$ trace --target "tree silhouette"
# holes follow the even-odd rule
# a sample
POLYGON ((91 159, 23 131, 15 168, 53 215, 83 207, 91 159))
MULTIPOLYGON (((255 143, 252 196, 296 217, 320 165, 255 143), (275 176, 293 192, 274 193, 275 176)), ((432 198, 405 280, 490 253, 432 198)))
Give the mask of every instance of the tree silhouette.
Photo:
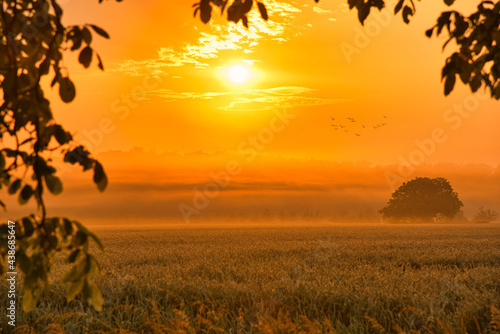
MULTIPOLYGON (((0 152, 0 187, 5 187, 10 195, 17 195, 19 204, 24 205, 34 198, 38 207, 38 214, 25 217, 12 224, 0 225, 0 255, 3 263, 7 263, 10 273, 19 267, 23 274, 24 281, 23 310, 28 311, 34 308, 39 300, 43 285, 47 283, 55 253, 66 253, 68 263, 74 265, 63 280, 68 285, 67 296, 68 302, 80 293, 95 309, 100 309, 103 302, 99 289, 91 280, 97 270, 97 260, 89 251, 89 243, 92 239, 102 247, 97 237, 77 221, 59 217, 48 217, 43 195, 46 190, 55 195, 62 193, 63 185, 54 166, 53 156, 60 155, 64 162, 93 171, 93 180, 101 192, 107 187, 107 178, 102 165, 82 146, 73 141, 73 136, 54 120, 49 100, 45 98, 41 83, 42 77, 53 75, 51 86, 57 85, 61 100, 68 104, 75 98, 76 89, 69 76, 69 71, 62 63, 64 50, 79 51, 79 62, 87 69, 95 58, 98 68, 104 69, 101 59, 92 47, 92 41, 96 34, 109 39, 107 32, 96 25, 73 26, 63 26, 61 19, 63 12, 56 0, 36 0, 30 1, 0 1, 0 8, 0 117, 0 138, 2 145, 0 152)), ((5 208, 5 204, 0 201, 0 206, 5 208)), ((2 264, 0 274, 5 269, 2 264)))
POLYGON ((387 206, 379 211, 384 218, 409 219, 431 219, 441 215, 452 219, 460 210, 463 204, 459 199, 457 194, 446 179, 442 178, 436 178, 418 177, 405 183, 396 190, 389 201, 387 206))
MULTIPOLYGON (((490 90, 491 98, 500 99, 500 28, 500 1, 478 1, 477 10, 469 15, 465 15, 455 10, 443 11, 438 18, 436 24, 425 32, 426 36, 430 38, 434 33, 437 37, 444 32, 447 36, 443 49, 451 42, 455 42, 455 51, 448 57, 442 70, 441 76, 444 81, 444 96, 449 95, 454 88, 458 77, 464 84, 469 86, 472 92, 478 91, 482 86, 490 90)), ((249 27, 248 14, 251 10, 255 1, 262 18, 267 21, 268 15, 265 5, 261 2, 252 0, 234 0, 229 7, 229 1, 219 0, 202 0, 193 6, 195 7, 194 16, 198 13, 202 22, 207 23, 211 20, 212 7, 218 7, 222 13, 226 12, 228 21, 237 23, 241 21, 244 26, 249 27)), ((386 0, 346 0, 350 9, 356 8, 359 20, 362 25, 369 16, 372 8, 380 10, 386 7, 386 0)), ((411 18, 416 12, 415 0, 398 0, 394 8, 394 15, 400 13, 404 22, 408 24, 411 18)), ((453 6, 456 0, 443 0, 447 6, 453 6)), ((314 0, 317 4, 319 0, 314 0)))

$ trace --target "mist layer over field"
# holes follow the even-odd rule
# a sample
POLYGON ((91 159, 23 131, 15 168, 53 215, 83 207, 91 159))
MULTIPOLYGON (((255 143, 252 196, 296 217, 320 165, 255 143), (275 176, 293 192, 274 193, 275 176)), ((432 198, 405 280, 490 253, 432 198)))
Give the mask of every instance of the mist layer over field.
MULTIPOLYGON (((99 156, 109 175, 110 181, 108 189, 103 193, 97 193, 91 181, 92 174, 81 174, 78 169, 67 167, 60 172, 65 184, 64 196, 47 196, 49 215, 69 216, 85 223, 110 225, 115 224, 163 224, 167 222, 189 222, 225 218, 234 222, 274 218, 284 220, 308 219, 320 217, 335 220, 352 219, 379 219, 377 212, 387 203, 393 191, 403 183, 415 177, 446 177, 464 204, 463 211, 465 216, 471 219, 480 206, 500 212, 500 168, 478 164, 461 165, 444 163, 435 165, 377 165, 366 163, 341 162, 288 158, 282 156, 260 155, 249 163, 244 156, 228 152, 179 154, 175 153, 151 153, 137 150, 127 152, 106 152, 99 156)), ((33 212, 34 206, 19 207, 15 205, 16 198, 6 197, 9 210, 7 218, 14 219, 33 212)))

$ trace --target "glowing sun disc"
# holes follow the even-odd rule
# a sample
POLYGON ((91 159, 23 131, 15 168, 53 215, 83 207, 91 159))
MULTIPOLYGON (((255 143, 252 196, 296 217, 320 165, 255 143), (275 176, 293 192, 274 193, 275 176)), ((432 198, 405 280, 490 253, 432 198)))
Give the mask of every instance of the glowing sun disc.
POLYGON ((247 69, 243 66, 237 65, 238 66, 234 66, 229 69, 229 79, 235 83, 241 83, 245 82, 248 78, 249 74, 247 69))

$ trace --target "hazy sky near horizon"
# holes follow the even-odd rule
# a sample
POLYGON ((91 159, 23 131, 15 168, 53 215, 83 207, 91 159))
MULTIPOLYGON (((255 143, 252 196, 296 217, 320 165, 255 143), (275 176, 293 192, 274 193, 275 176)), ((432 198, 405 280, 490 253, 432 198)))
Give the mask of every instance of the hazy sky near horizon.
POLYGON ((403 159, 428 163, 445 162, 465 163, 476 162, 496 165, 500 163, 500 115, 497 102, 483 96, 473 96, 459 83, 450 97, 444 98, 440 74, 447 51, 441 52, 442 39, 425 37, 424 31, 433 25, 444 4, 418 3, 417 12, 410 25, 405 25, 399 16, 387 15, 393 9, 393 3, 385 14, 374 13, 362 28, 358 22, 356 12, 347 10, 346 1, 321 1, 318 6, 312 1, 266 1, 270 17, 268 22, 262 21, 256 11, 250 18, 250 29, 229 23, 214 11, 214 20, 206 25, 193 18, 190 2, 171 2, 156 0, 96 3, 98 2, 65 1, 64 22, 75 24, 93 23, 106 29, 112 37, 109 41, 95 36, 93 45, 104 60, 106 72, 98 71, 95 61, 89 71, 76 63, 77 54, 66 53, 66 60, 70 73, 77 86, 77 100, 65 106, 52 90, 56 119, 66 125, 94 152, 113 150, 127 151, 135 147, 158 152, 248 152, 254 148, 259 152, 287 157, 344 161, 366 161, 376 164, 394 164, 403 159), (230 80, 228 71, 237 64, 247 70, 248 80, 238 84, 230 80), (345 129, 336 130, 330 124, 344 125, 345 129), (383 122, 385 126, 373 128, 383 122))
MULTIPOLYGON (((70 167, 60 169, 58 173, 65 181, 64 195, 54 196, 47 193, 46 198, 50 215, 68 216, 95 224, 123 224, 172 221, 183 222, 183 216, 196 221, 210 217, 261 217, 265 211, 278 215, 295 214, 297 219, 310 212, 318 212, 328 218, 356 218, 360 216, 373 215, 386 204, 393 190, 405 180, 419 176, 434 177, 446 177, 464 204, 463 211, 470 219, 480 206, 500 211, 500 166, 493 168, 480 164, 460 165, 445 163, 434 165, 423 164, 408 172, 396 165, 380 166, 363 163, 292 159, 262 153, 249 163, 242 155, 221 152, 208 154, 200 152, 186 154, 145 152, 138 149, 125 152, 120 151, 101 153, 99 158, 106 168, 110 183, 105 192, 99 193, 91 182, 92 174, 70 167), (237 163, 236 173, 229 173, 226 164, 231 161, 237 163)), ((16 198, 11 196, 6 198, 10 216, 17 217, 33 212, 36 203, 21 207, 15 205, 16 198)))

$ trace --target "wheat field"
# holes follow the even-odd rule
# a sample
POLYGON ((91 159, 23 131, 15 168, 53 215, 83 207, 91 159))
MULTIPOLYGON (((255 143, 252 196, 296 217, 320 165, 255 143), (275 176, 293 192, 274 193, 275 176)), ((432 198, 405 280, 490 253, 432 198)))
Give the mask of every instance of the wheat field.
MULTIPOLYGON (((238 225, 229 222, 213 225, 180 225, 150 228, 129 228, 95 229, 105 245, 105 251, 99 254, 101 270, 97 280, 106 301, 102 312, 94 312, 80 298, 66 304, 63 288, 56 280, 46 290, 39 306, 29 314, 19 313, 15 333, 348 333, 500 333, 500 224, 420 225, 302 223, 282 224, 276 222, 238 225)), ((58 265, 56 274, 60 275, 65 266, 58 265)), ((5 316, 1 318, 0 327, 6 328, 5 316)))

